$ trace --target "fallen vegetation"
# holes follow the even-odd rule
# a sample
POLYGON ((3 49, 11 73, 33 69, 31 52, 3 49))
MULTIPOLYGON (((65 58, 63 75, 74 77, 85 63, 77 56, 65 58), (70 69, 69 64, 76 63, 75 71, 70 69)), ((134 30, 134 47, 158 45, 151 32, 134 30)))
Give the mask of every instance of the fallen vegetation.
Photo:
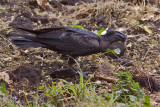
POLYGON ((151 2, 151 4, 147 2, 136 2, 136 0, 131 1, 123 0, 119 1, 115 0, 109 1, 111 0, 93 2, 93 0, 78 0, 76 3, 71 0, 57 0, 57 2, 53 2, 54 0, 43 2, 41 4, 40 0, 16 0, 1 0, 0 4, 0 76, 1 80, 0 93, 1 106, 46 106, 44 107, 53 106, 87 106, 92 107, 103 106, 129 106, 133 107, 138 106, 142 106, 147 107, 160 105, 160 52, 160 3, 158 1, 146 0, 151 2), (13 27, 21 27, 31 29, 35 29, 68 25, 76 25, 74 24, 80 25, 91 31, 107 28, 122 31, 127 35, 126 48, 125 55, 117 59, 113 59, 109 57, 98 54, 95 59, 95 55, 91 55, 86 57, 81 57, 76 60, 83 71, 90 71, 94 73, 86 81, 81 73, 81 76, 76 74, 68 73, 72 70, 68 70, 67 61, 60 58, 61 56, 54 52, 46 49, 38 48, 31 48, 24 50, 17 47, 10 42, 9 37, 11 32, 20 32, 13 27), (62 73, 58 73, 63 69, 67 69, 62 73), (62 79, 56 79, 57 75, 62 79))

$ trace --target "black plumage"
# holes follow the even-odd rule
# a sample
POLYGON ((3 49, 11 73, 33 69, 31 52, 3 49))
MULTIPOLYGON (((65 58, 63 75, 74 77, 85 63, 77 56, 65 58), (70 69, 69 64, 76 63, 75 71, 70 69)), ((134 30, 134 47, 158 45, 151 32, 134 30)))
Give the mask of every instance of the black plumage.
POLYGON ((27 33, 16 33, 14 34, 19 36, 17 37, 11 37, 12 42, 16 45, 22 48, 37 47, 41 47, 49 49, 55 51, 62 54, 62 56, 70 55, 71 56, 74 58, 78 57, 79 56, 86 56, 91 54, 95 54, 101 52, 105 52, 111 44, 112 44, 119 41, 124 42, 126 39, 126 35, 123 33, 118 31, 106 30, 106 33, 103 35, 98 35, 92 32, 86 30, 78 29, 80 28, 68 27, 62 27, 58 28, 50 28, 35 30, 30 30, 22 28, 18 28, 24 31, 29 32, 27 33))

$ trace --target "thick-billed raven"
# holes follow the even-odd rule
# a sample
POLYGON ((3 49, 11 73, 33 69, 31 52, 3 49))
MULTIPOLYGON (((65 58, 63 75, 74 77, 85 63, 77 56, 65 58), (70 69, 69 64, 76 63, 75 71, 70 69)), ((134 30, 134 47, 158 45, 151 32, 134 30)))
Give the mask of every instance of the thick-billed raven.
MULTIPOLYGON (((79 56, 84 56, 94 54, 101 52, 106 52, 106 51, 110 45, 114 43, 119 41, 124 42, 126 39, 126 35, 123 33, 118 31, 106 30, 107 31, 103 32, 103 35, 98 35, 92 32, 86 30, 78 29, 80 28, 68 27, 62 27, 58 28, 50 28, 35 30, 30 30, 22 28, 18 28, 24 31, 29 32, 27 33, 14 33, 20 37, 11 37, 12 42, 16 45, 22 48, 37 47, 41 47, 49 49, 55 51, 62 54, 62 56, 64 56, 68 55, 73 57, 74 58, 78 57, 79 56)), ((72 64, 73 62, 73 60, 72 60, 68 63, 72 64)))

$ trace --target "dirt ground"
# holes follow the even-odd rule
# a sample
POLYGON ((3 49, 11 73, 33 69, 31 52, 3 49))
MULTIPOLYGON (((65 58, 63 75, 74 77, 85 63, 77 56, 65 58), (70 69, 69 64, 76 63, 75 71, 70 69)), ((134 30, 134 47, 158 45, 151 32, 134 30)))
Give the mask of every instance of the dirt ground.
MULTIPOLYGON (((53 0, 44 2, 43 0, 1 0, 0 3, 0 72, 7 72, 10 77, 10 81, 7 80, 7 82, 12 84, 12 86, 8 85, 8 90, 19 99, 24 99, 24 97, 21 93, 22 85, 28 93, 36 91, 36 88, 40 82, 46 82, 46 84, 50 84, 52 80, 53 81, 51 77, 55 78, 54 73, 62 78, 64 78, 68 81, 74 82, 79 80, 77 74, 67 73, 72 70, 67 70, 68 66, 66 60, 61 59, 61 56, 55 52, 42 48, 31 48, 24 50, 17 47, 11 43, 9 38, 11 32, 20 32, 13 28, 17 27, 21 27, 29 29, 35 29, 53 27, 78 24, 83 26, 89 30, 98 30, 102 28, 102 27, 116 30, 123 31, 127 36, 127 41, 125 42, 126 50, 123 56, 117 59, 113 59, 107 56, 103 56, 99 57, 95 60, 93 60, 93 55, 78 58, 77 60, 80 64, 82 71, 88 71, 95 72, 95 76, 93 77, 93 81, 99 80, 107 86, 113 85, 116 80, 115 75, 120 71, 130 72, 133 76, 135 81, 138 81, 142 87, 150 91, 151 102, 155 107, 159 104, 160 107, 160 1, 156 0, 146 0, 146 2, 141 2, 141 0, 101 0, 97 1, 93 0, 53 0), (61 73, 57 72, 63 69, 66 69, 61 73), (70 78, 73 77, 77 79, 70 78)), ((28 97, 32 100, 32 94, 28 97)))

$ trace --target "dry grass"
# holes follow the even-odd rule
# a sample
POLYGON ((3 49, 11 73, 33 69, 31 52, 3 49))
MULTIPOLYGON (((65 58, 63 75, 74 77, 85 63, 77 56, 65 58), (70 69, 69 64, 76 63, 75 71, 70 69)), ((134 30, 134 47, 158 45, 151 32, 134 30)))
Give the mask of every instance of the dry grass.
MULTIPOLYGON (((107 27, 118 30, 124 30, 128 37, 126 44, 127 49, 125 53, 125 57, 117 60, 115 59, 108 59, 108 57, 98 58, 95 62, 92 56, 85 57, 81 57, 77 60, 80 62, 82 69, 88 70, 92 70, 92 68, 97 67, 96 71, 104 77, 101 78, 106 78, 107 76, 113 78, 117 72, 121 70, 133 73, 133 75, 140 76, 152 75, 152 77, 159 79, 160 75, 158 74, 160 71, 160 30, 159 25, 160 17, 159 13, 160 9, 155 5, 149 5, 144 6, 144 4, 136 5, 129 3, 121 1, 114 1, 102 2, 98 2, 88 3, 84 3, 80 5, 74 6, 63 6, 64 10, 63 11, 59 11, 55 9, 54 12, 42 11, 38 8, 34 6, 34 9, 38 9, 40 12, 40 16, 45 16, 46 14, 49 19, 55 18, 57 21, 53 23, 52 21, 45 25, 40 25, 34 22, 35 25, 39 25, 37 28, 53 26, 55 25, 57 26, 60 24, 65 25, 72 24, 72 25, 84 22, 83 26, 87 28, 92 28, 107 27), (145 26, 154 33, 151 33, 143 27, 145 26), (109 71, 106 70, 106 66, 109 66, 109 71), (141 22, 138 24, 133 20, 141 22), (125 63, 124 66, 120 64, 125 63), (125 65, 130 64, 129 67, 125 65)), ((31 48, 27 50, 23 50, 18 48, 10 42, 10 40, 6 37, 9 32, 14 30, 7 25, 17 16, 17 13, 14 13, 10 16, 0 18, 0 31, 2 31, 0 38, 0 71, 11 71, 15 69, 21 65, 27 65, 34 66, 46 72, 54 70, 61 69, 66 66, 66 62, 64 62, 60 59, 60 55, 58 55, 54 52, 46 49, 37 48, 35 49, 31 48), (56 68, 56 63, 60 63, 62 66, 56 68)), ((5 14, 9 13, 8 9, 3 7, 11 8, 8 6, 0 6, 0 12, 4 12, 5 14)), ((24 6, 25 9, 32 12, 30 8, 26 6, 24 6)), ((20 6, 14 6, 14 8, 18 8, 20 6)), ((154 101, 158 100, 158 97, 153 100, 154 101)), ((156 94, 151 96, 153 97, 157 95, 156 94)))

